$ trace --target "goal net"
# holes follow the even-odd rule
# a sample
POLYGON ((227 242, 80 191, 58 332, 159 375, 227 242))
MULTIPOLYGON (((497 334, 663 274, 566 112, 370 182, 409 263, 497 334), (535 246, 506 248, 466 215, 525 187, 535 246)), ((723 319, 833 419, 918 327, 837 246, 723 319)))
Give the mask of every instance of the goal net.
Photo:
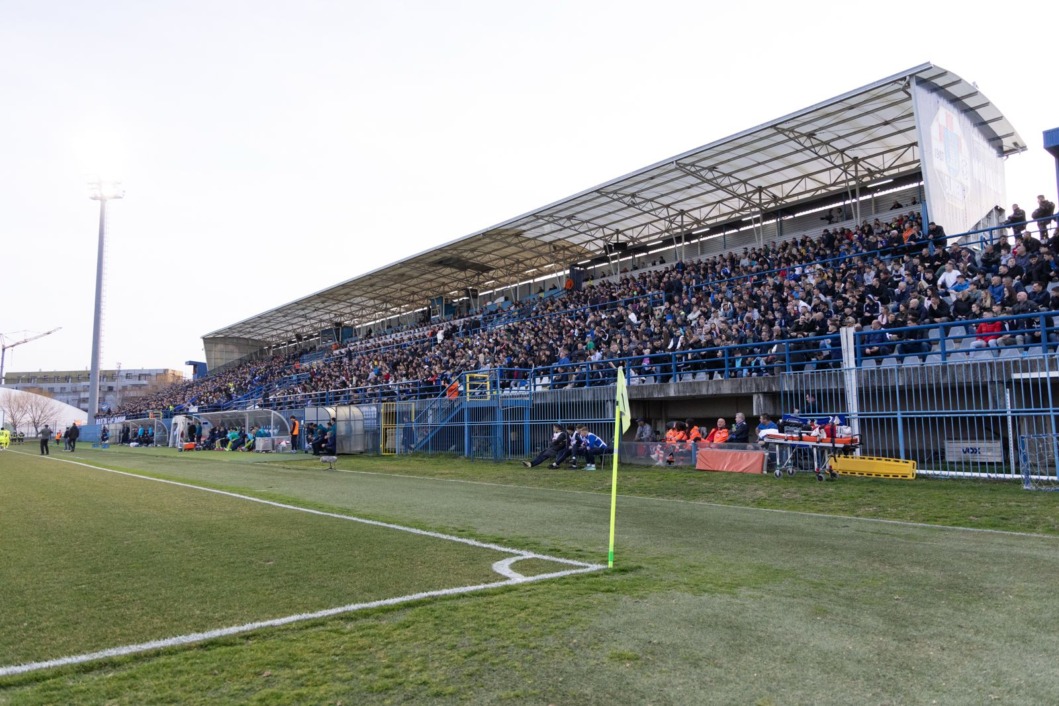
POLYGON ((1029 435, 1021 435, 1019 439, 1019 456, 1024 488, 1035 490, 1059 490, 1059 469, 1057 469, 1057 458, 1059 458, 1059 434, 1033 434, 1029 435))

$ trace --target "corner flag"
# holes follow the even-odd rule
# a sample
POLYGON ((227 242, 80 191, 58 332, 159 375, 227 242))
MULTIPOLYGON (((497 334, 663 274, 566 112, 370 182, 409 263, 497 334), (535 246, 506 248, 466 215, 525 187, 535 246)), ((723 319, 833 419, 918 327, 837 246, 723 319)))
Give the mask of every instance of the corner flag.
POLYGON ((614 557, 614 546, 616 515, 617 477, 621 434, 629 429, 631 425, 631 419, 626 382, 623 367, 618 367, 617 374, 614 440, 612 459, 612 486, 610 520, 610 531, 608 557, 608 567, 613 569, 614 557))
POLYGON ((623 368, 619 367, 617 373, 617 380, 616 401, 617 407, 620 417, 622 432, 627 432, 631 425, 631 415, 629 407, 628 394, 624 372, 623 368))

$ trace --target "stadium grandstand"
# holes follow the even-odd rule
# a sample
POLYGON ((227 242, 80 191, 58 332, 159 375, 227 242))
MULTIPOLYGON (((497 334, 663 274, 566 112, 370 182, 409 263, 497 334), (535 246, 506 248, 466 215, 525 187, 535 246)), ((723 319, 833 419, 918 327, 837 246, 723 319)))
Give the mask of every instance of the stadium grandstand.
POLYGON ((1004 159, 1027 149, 1016 130, 976 87, 944 68, 925 64, 707 145, 683 153, 493 226, 204 335, 209 375, 165 390, 103 423, 154 413, 238 425, 243 412, 285 437, 288 416, 334 428, 337 451, 365 450, 384 453, 445 452, 494 459, 520 457, 541 446, 555 420, 591 422, 604 438, 613 423, 613 386, 618 367, 626 369, 635 413, 659 432, 675 420, 796 412, 849 418, 871 454, 913 459, 928 473, 1015 477, 1019 438, 1057 433, 1052 399, 1059 304, 1059 241, 1045 199, 1031 217, 1005 212, 1004 159))

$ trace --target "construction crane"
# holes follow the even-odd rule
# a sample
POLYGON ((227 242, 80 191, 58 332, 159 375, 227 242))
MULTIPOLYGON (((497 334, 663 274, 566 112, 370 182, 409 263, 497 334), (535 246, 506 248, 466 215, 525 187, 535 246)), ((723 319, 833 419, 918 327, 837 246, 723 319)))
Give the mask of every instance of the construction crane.
MULTIPOLYGON (((7 350, 18 346, 44 337, 52 334, 61 329, 61 326, 49 331, 31 336, 10 344, 3 344, 0 353, 0 385, 2 385, 4 380, 3 373, 7 350)), ((0 341, 4 338, 0 333, 0 341)))

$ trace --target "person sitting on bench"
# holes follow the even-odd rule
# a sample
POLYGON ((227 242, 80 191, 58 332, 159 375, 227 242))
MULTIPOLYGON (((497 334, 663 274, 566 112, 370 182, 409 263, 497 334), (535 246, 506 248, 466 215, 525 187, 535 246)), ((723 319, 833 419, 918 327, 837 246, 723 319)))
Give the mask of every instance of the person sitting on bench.
POLYGON ((569 444, 569 436, 560 423, 555 423, 552 428, 553 432, 551 441, 548 447, 543 450, 531 461, 523 461, 523 465, 527 468, 538 466, 544 461, 550 458, 552 459, 561 458, 560 454, 566 454, 569 444))
POLYGON ((599 437, 590 431, 586 425, 583 424, 578 426, 578 432, 582 441, 580 452, 584 455, 586 461, 585 470, 596 470, 595 460, 596 456, 606 454, 609 450, 607 444, 599 437))

